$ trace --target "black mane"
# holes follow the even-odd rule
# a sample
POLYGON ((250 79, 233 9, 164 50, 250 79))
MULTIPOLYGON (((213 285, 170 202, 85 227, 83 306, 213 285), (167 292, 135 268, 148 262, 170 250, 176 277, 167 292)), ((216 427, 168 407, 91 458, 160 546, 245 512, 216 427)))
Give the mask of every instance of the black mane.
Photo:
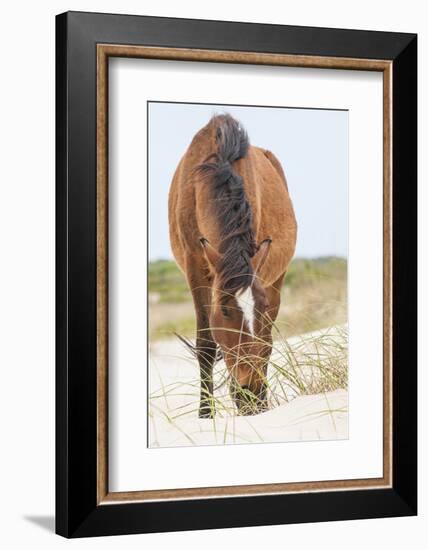
POLYGON ((247 155, 249 144, 247 133, 238 122, 231 116, 226 114, 213 117, 210 122, 216 129, 216 136, 217 152, 212 154, 199 168, 200 172, 208 176, 212 189, 215 214, 219 224, 221 240, 219 251, 222 257, 218 270, 225 301, 239 290, 244 290, 251 285, 253 274, 251 259, 257 250, 252 224, 252 210, 246 196, 242 178, 238 173, 233 170, 233 163, 247 155))

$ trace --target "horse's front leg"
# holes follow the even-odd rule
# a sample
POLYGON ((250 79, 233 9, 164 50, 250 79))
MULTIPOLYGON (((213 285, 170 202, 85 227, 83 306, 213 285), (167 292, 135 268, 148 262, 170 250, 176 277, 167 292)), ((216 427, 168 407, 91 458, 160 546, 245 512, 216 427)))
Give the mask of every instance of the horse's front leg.
POLYGON ((200 395, 199 418, 214 418, 215 412, 213 381, 213 367, 215 362, 217 351, 217 346, 212 336, 209 323, 209 312, 211 305, 211 288, 206 280, 199 280, 192 283, 192 294, 194 302, 197 323, 196 344, 196 349, 200 372, 200 395))
POLYGON ((199 418, 213 418, 215 414, 213 379, 213 368, 217 351, 217 347, 212 338, 208 337, 207 330, 198 328, 198 333, 196 341, 197 354, 200 370, 200 395, 199 418))
POLYGON ((268 397, 267 392, 268 388, 266 382, 268 366, 272 350, 273 341, 272 334, 273 325, 278 315, 281 301, 281 290, 283 283, 285 273, 283 273, 270 287, 266 288, 266 295, 269 305, 263 321, 264 324, 262 334, 262 338, 266 344, 262 353, 264 359, 264 363, 262 369, 264 382, 261 385, 259 396, 260 406, 261 411, 268 409, 268 397))

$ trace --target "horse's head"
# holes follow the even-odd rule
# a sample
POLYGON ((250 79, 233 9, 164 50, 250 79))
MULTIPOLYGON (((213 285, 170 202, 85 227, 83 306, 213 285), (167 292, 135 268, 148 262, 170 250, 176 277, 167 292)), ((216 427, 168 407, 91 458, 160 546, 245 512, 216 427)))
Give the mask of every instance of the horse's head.
POLYGON ((263 241, 252 260, 252 272, 245 287, 226 291, 218 267, 222 256, 203 238, 202 244, 213 275, 213 286, 212 301, 209 314, 210 326, 213 337, 222 350, 224 359, 231 376, 231 392, 240 414, 254 414, 267 409, 266 382, 265 384, 267 363, 271 352, 271 325, 268 313, 269 305, 265 289, 257 276, 269 253, 270 240, 263 241))

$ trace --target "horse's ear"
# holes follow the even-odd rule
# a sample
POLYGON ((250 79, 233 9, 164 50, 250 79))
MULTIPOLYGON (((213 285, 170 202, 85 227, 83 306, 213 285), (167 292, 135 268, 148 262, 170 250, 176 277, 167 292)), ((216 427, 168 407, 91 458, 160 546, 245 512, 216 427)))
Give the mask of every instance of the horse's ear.
POLYGON ((259 246, 258 250, 254 256, 252 261, 255 275, 257 275, 262 268, 267 258, 272 240, 269 238, 262 241, 259 246))
POLYGON ((202 237, 199 240, 204 252, 206 258, 211 267, 216 271, 220 258, 220 254, 215 249, 209 242, 206 238, 202 237))

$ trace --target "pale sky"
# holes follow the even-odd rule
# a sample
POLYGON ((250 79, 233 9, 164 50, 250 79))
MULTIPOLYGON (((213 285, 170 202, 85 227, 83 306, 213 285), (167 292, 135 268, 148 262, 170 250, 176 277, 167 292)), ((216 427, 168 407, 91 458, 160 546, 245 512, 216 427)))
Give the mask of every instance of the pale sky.
POLYGON ((212 114, 229 113, 241 122, 249 135, 250 143, 271 150, 279 159, 286 175, 289 191, 294 207, 298 225, 298 236, 295 256, 310 258, 329 255, 347 257, 348 241, 348 111, 267 107, 243 107, 216 105, 159 103, 150 102, 149 110, 149 260, 172 259, 168 233, 168 192, 175 169, 195 133, 208 122, 212 114))

